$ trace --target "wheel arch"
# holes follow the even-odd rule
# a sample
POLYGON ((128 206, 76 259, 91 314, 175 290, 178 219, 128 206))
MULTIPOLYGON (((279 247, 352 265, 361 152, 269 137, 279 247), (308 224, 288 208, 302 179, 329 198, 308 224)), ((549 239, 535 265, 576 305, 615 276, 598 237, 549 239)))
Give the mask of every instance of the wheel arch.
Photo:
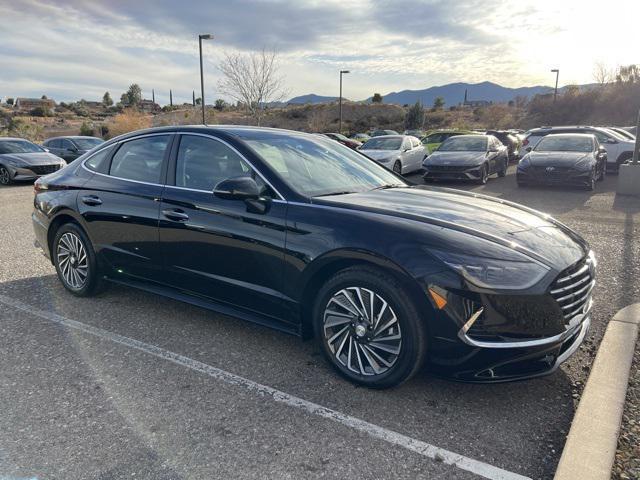
MULTIPOLYGON (((64 209, 55 214, 55 215, 50 222, 47 231, 47 243, 49 251, 53 252, 53 243, 57 230, 63 225, 69 223, 73 223, 79 226, 84 232, 90 238, 87 230, 80 216, 72 210, 68 209, 64 209)), ((51 263, 54 264, 53 255, 51 252, 50 259, 51 263)))
POLYGON ((368 267, 380 270, 392 276, 399 281, 414 302, 419 312, 430 312, 432 307, 419 285, 406 270, 396 263, 389 259, 371 252, 360 250, 342 249, 327 253, 313 261, 305 270, 300 291, 301 336, 305 339, 313 337, 313 307, 315 303, 317 292, 328 279, 340 271, 353 267, 368 267))

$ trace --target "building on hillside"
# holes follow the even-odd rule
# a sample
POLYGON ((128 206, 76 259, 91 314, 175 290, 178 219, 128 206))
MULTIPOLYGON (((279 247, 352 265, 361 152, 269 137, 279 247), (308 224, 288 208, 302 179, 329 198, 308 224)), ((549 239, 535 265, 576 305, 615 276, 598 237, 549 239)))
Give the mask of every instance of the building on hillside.
MULTIPOLYGON (((155 112, 160 110, 161 108, 159 105, 151 100, 143 99, 137 103, 136 107, 141 111, 150 113, 151 112, 155 112)), ((120 103, 123 107, 129 107, 130 103, 126 99, 122 99, 120 103)))
POLYGON ((44 109, 55 109, 57 103, 52 99, 30 98, 18 97, 14 102, 14 108, 21 111, 30 111, 36 108, 40 107, 44 109))
POLYGON ((486 100, 469 100, 468 97, 468 93, 467 89, 465 89, 464 100, 462 104, 461 105, 462 107, 471 108, 485 107, 490 105, 494 102, 486 100))

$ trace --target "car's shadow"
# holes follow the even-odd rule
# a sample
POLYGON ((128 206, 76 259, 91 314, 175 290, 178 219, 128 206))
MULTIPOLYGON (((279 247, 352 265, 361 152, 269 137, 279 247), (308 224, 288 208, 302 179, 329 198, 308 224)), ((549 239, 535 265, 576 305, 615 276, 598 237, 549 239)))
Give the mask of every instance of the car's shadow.
MULTIPOLYGON (((457 383, 435 377, 425 372, 398 388, 380 391, 358 387, 338 377, 324 360, 315 341, 303 342, 294 337, 236 319, 140 291, 113 285, 95 298, 77 298, 65 291, 53 274, 0 283, 0 293, 34 307, 182 354, 308 400, 452 451, 534 477, 551 477, 561 451, 574 411, 571 381, 562 369, 549 376, 529 381, 488 385, 457 383)), ((67 335, 96 376, 109 369, 101 355, 91 351, 74 335, 67 335)))

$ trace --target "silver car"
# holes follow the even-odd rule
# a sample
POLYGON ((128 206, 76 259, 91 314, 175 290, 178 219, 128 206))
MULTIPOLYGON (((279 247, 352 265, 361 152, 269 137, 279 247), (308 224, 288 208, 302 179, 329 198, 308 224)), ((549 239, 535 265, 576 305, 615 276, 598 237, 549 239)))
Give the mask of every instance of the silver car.
POLYGON ((374 160, 398 174, 404 174, 422 169, 422 162, 426 155, 426 150, 418 138, 407 135, 385 135, 371 138, 360 147, 358 149, 361 153, 374 160))
POLYGON ((0 139, 0 185, 8 185, 14 181, 33 180, 39 177, 56 171, 66 166, 66 162, 62 159, 50 153, 46 149, 27 140, 19 138, 4 137, 0 139))

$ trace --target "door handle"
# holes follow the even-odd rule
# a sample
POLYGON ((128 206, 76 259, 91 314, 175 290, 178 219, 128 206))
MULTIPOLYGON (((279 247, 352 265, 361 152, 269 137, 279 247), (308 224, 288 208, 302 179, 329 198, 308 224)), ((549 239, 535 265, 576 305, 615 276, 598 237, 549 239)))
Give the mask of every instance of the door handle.
POLYGON ((83 196, 81 199, 84 204, 91 206, 97 206, 103 204, 102 200, 98 197, 94 195, 90 195, 86 196, 83 196))
POLYGON ((189 219, 189 217, 184 211, 177 209, 167 209, 162 211, 162 214, 167 218, 174 221, 185 221, 189 219))

